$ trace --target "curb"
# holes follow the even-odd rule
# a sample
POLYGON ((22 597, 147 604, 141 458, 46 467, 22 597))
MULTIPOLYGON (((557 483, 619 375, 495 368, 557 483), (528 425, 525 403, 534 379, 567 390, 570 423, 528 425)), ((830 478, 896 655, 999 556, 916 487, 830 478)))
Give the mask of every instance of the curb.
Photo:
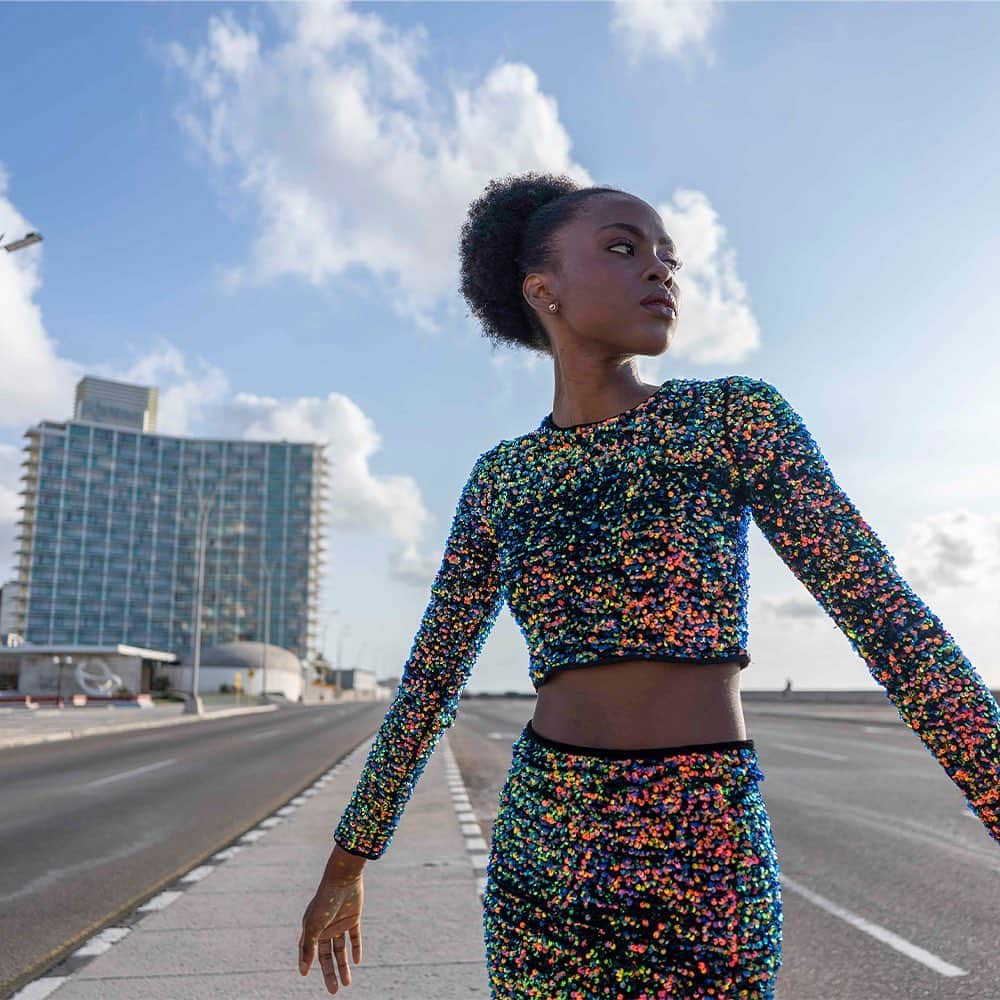
POLYGON ((482 904, 486 883, 486 870, 489 858, 489 846, 484 839, 480 825, 473 811, 460 771, 446 735, 443 740, 443 750, 447 780, 450 789, 453 805, 476 878, 477 894, 482 904))
POLYGON ((33 736, 0 738, 0 750, 43 743, 62 741, 90 736, 110 734, 212 720, 240 715, 246 715, 276 711, 279 706, 275 704, 242 708, 223 709, 207 712, 200 716, 194 715, 183 715, 168 719, 150 720, 145 722, 127 723, 122 725, 96 726, 72 730, 63 730, 33 736))
MULTIPOLYGON (((98 956, 103 954, 124 938, 150 913, 161 911, 181 897, 185 890, 207 878, 225 862, 266 835, 269 830, 285 822, 301 806, 323 789, 344 766, 365 755, 373 739, 369 735, 276 809, 220 849, 182 871, 180 875, 164 883, 140 904, 109 920, 106 925, 65 956, 52 964, 40 975, 20 987, 8 1000, 44 1000, 77 972, 98 956)), ((275 710, 278 706, 262 706, 254 711, 275 710)))

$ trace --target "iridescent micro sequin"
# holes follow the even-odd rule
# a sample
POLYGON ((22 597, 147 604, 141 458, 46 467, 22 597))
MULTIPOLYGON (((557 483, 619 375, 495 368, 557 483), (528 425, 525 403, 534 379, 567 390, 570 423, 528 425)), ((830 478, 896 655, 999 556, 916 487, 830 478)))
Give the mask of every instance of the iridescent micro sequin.
POLYGON ((779 868, 770 822, 758 785, 763 781, 752 739, 665 751, 625 751, 642 756, 620 757, 549 741, 533 732, 530 721, 514 744, 512 765, 500 794, 484 893, 483 923, 490 993, 493 1000, 678 1000, 767 1000, 772 999, 781 957, 783 919, 779 868))
POLYGON ((747 662, 748 526, 751 517, 783 561, 842 631, 899 712, 945 769, 993 837, 1000 842, 1000 706, 948 631, 900 575, 892 556, 837 483, 802 419, 775 387, 749 375, 708 380, 672 379, 635 407, 602 421, 560 429, 548 414, 534 432, 501 442, 478 458, 461 493, 442 561, 397 690, 334 837, 347 849, 374 860, 384 853, 417 781, 442 733, 454 720, 461 693, 504 600, 527 643, 530 679, 537 689, 557 671, 631 659, 747 662))

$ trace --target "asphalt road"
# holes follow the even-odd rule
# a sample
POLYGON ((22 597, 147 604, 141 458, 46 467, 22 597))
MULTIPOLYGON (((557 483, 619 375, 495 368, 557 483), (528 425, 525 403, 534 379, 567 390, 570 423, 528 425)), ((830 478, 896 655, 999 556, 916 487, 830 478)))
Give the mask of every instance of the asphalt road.
POLYGON ((6 995, 26 972, 43 969, 73 948, 111 918, 129 910, 271 813, 376 729, 388 706, 384 701, 333 706, 283 707, 276 712, 4 750, 0 757, 0 995, 6 995))
MULTIPOLYGON (((775 1000, 919 1000, 1000 1000, 1000 846, 966 807, 964 797, 915 734, 906 728, 759 716, 744 704, 749 737, 754 740, 765 779, 760 788, 768 808, 783 874, 783 961, 775 1000)), ((464 701, 448 737, 486 841, 490 844, 500 788, 511 762, 511 744, 533 712, 534 700, 480 699, 464 701)))

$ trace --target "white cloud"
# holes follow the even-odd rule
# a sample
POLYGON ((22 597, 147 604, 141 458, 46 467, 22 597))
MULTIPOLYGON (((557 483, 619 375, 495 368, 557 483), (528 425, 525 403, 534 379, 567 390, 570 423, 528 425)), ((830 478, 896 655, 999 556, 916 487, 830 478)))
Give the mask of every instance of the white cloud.
MULTIPOLYGON (((192 360, 162 336, 145 352, 126 364, 96 363, 85 367, 60 355, 44 327, 40 308, 33 300, 41 285, 39 247, 13 253, 0 253, 0 347, 5 361, 0 367, 0 422, 17 433, 44 419, 62 420, 71 417, 76 383, 85 373, 159 388, 157 431, 167 434, 262 439, 316 440, 328 442, 327 457, 331 465, 329 531, 353 534, 383 534, 399 543, 388 572, 400 579, 426 587, 441 555, 421 553, 420 542, 433 518, 422 499, 418 483, 408 475, 374 475, 368 464, 382 443, 374 424, 352 400, 337 392, 326 397, 279 400, 234 392, 225 371, 200 359, 192 360)), ((22 448, 17 444, 0 442, 0 578, 13 572, 14 541, 20 501, 22 448)), ((0 231, 16 237, 32 228, 5 195, 7 178, 0 167, 0 231)), ((229 65, 243 67, 251 62, 252 45, 222 43, 229 65)))
MULTIPOLYGON (((55 343, 45 330, 39 305, 34 300, 41 287, 41 266, 44 242, 11 252, 0 251, 0 400, 0 426, 23 428, 45 416, 68 416, 72 410, 73 388, 80 371, 74 363, 59 357, 55 343)), ((15 207, 7 195, 8 177, 6 170, 0 164, 0 233, 4 234, 4 243, 19 238, 34 228, 15 207)))
POLYGON ((655 60, 666 58, 678 63, 690 74, 696 58, 700 56, 710 68, 715 64, 715 53, 708 44, 708 36, 721 20, 722 12, 721 5, 710 0, 695 0, 691 2, 674 2, 670 0, 613 0, 612 33, 632 66, 636 65, 645 57, 655 60))
POLYGON ((759 347, 761 340, 759 327, 750 306, 747 288, 738 275, 735 251, 727 245, 726 230, 706 195, 698 190, 682 189, 675 193, 672 203, 654 206, 662 217, 666 230, 676 242, 684 266, 676 279, 682 295, 677 331, 669 353, 686 357, 695 363, 714 364, 740 359, 759 347))
MULTIPOLYGON (((271 6, 281 37, 268 45, 259 31, 228 12, 210 18, 204 43, 190 51, 176 42, 165 46, 168 65, 181 71, 191 88, 176 117, 198 151, 252 203, 260 221, 250 259, 222 271, 227 290, 292 274, 318 286, 359 267, 380 287, 392 288, 392 298, 379 301, 413 328, 437 334, 443 329, 434 313, 443 306, 446 327, 463 332, 465 309, 456 292, 458 234, 469 204, 494 177, 531 170, 567 174, 584 186, 595 182, 572 157, 572 139, 561 120, 556 99, 540 90, 537 73, 522 63, 497 63, 473 86, 454 85, 449 95, 434 94, 421 73, 430 48, 423 26, 403 29, 339 2, 271 6)), ((705 192, 680 189, 660 212, 683 252, 684 313, 672 351, 703 363, 738 359, 757 346, 760 336, 723 227, 705 192)), ((707 4, 668 12, 675 40, 701 39, 716 16, 707 4)), ((656 12, 646 4, 631 5, 617 16, 651 20, 656 12)))
POLYGON ((383 533, 401 543, 389 569, 391 576, 426 588, 439 564, 441 554, 420 554, 419 543, 433 517, 425 505, 416 482, 406 475, 373 475, 369 463, 382 444, 374 422, 347 396, 333 391, 326 398, 306 397, 284 400, 240 392, 218 412, 214 426, 225 436, 259 440, 317 441, 325 443, 330 488, 329 531, 358 535, 383 533))

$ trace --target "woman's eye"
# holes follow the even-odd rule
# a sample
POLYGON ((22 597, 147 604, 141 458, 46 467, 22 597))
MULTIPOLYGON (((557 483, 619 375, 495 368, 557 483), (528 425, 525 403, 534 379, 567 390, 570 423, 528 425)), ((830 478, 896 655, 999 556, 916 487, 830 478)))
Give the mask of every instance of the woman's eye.
MULTIPOLYGON (((607 248, 610 250, 620 246, 627 246, 631 252, 630 255, 634 255, 634 244, 630 241, 622 239, 618 241, 607 248)), ((665 263, 673 264, 672 258, 668 258, 662 261, 665 263)))

